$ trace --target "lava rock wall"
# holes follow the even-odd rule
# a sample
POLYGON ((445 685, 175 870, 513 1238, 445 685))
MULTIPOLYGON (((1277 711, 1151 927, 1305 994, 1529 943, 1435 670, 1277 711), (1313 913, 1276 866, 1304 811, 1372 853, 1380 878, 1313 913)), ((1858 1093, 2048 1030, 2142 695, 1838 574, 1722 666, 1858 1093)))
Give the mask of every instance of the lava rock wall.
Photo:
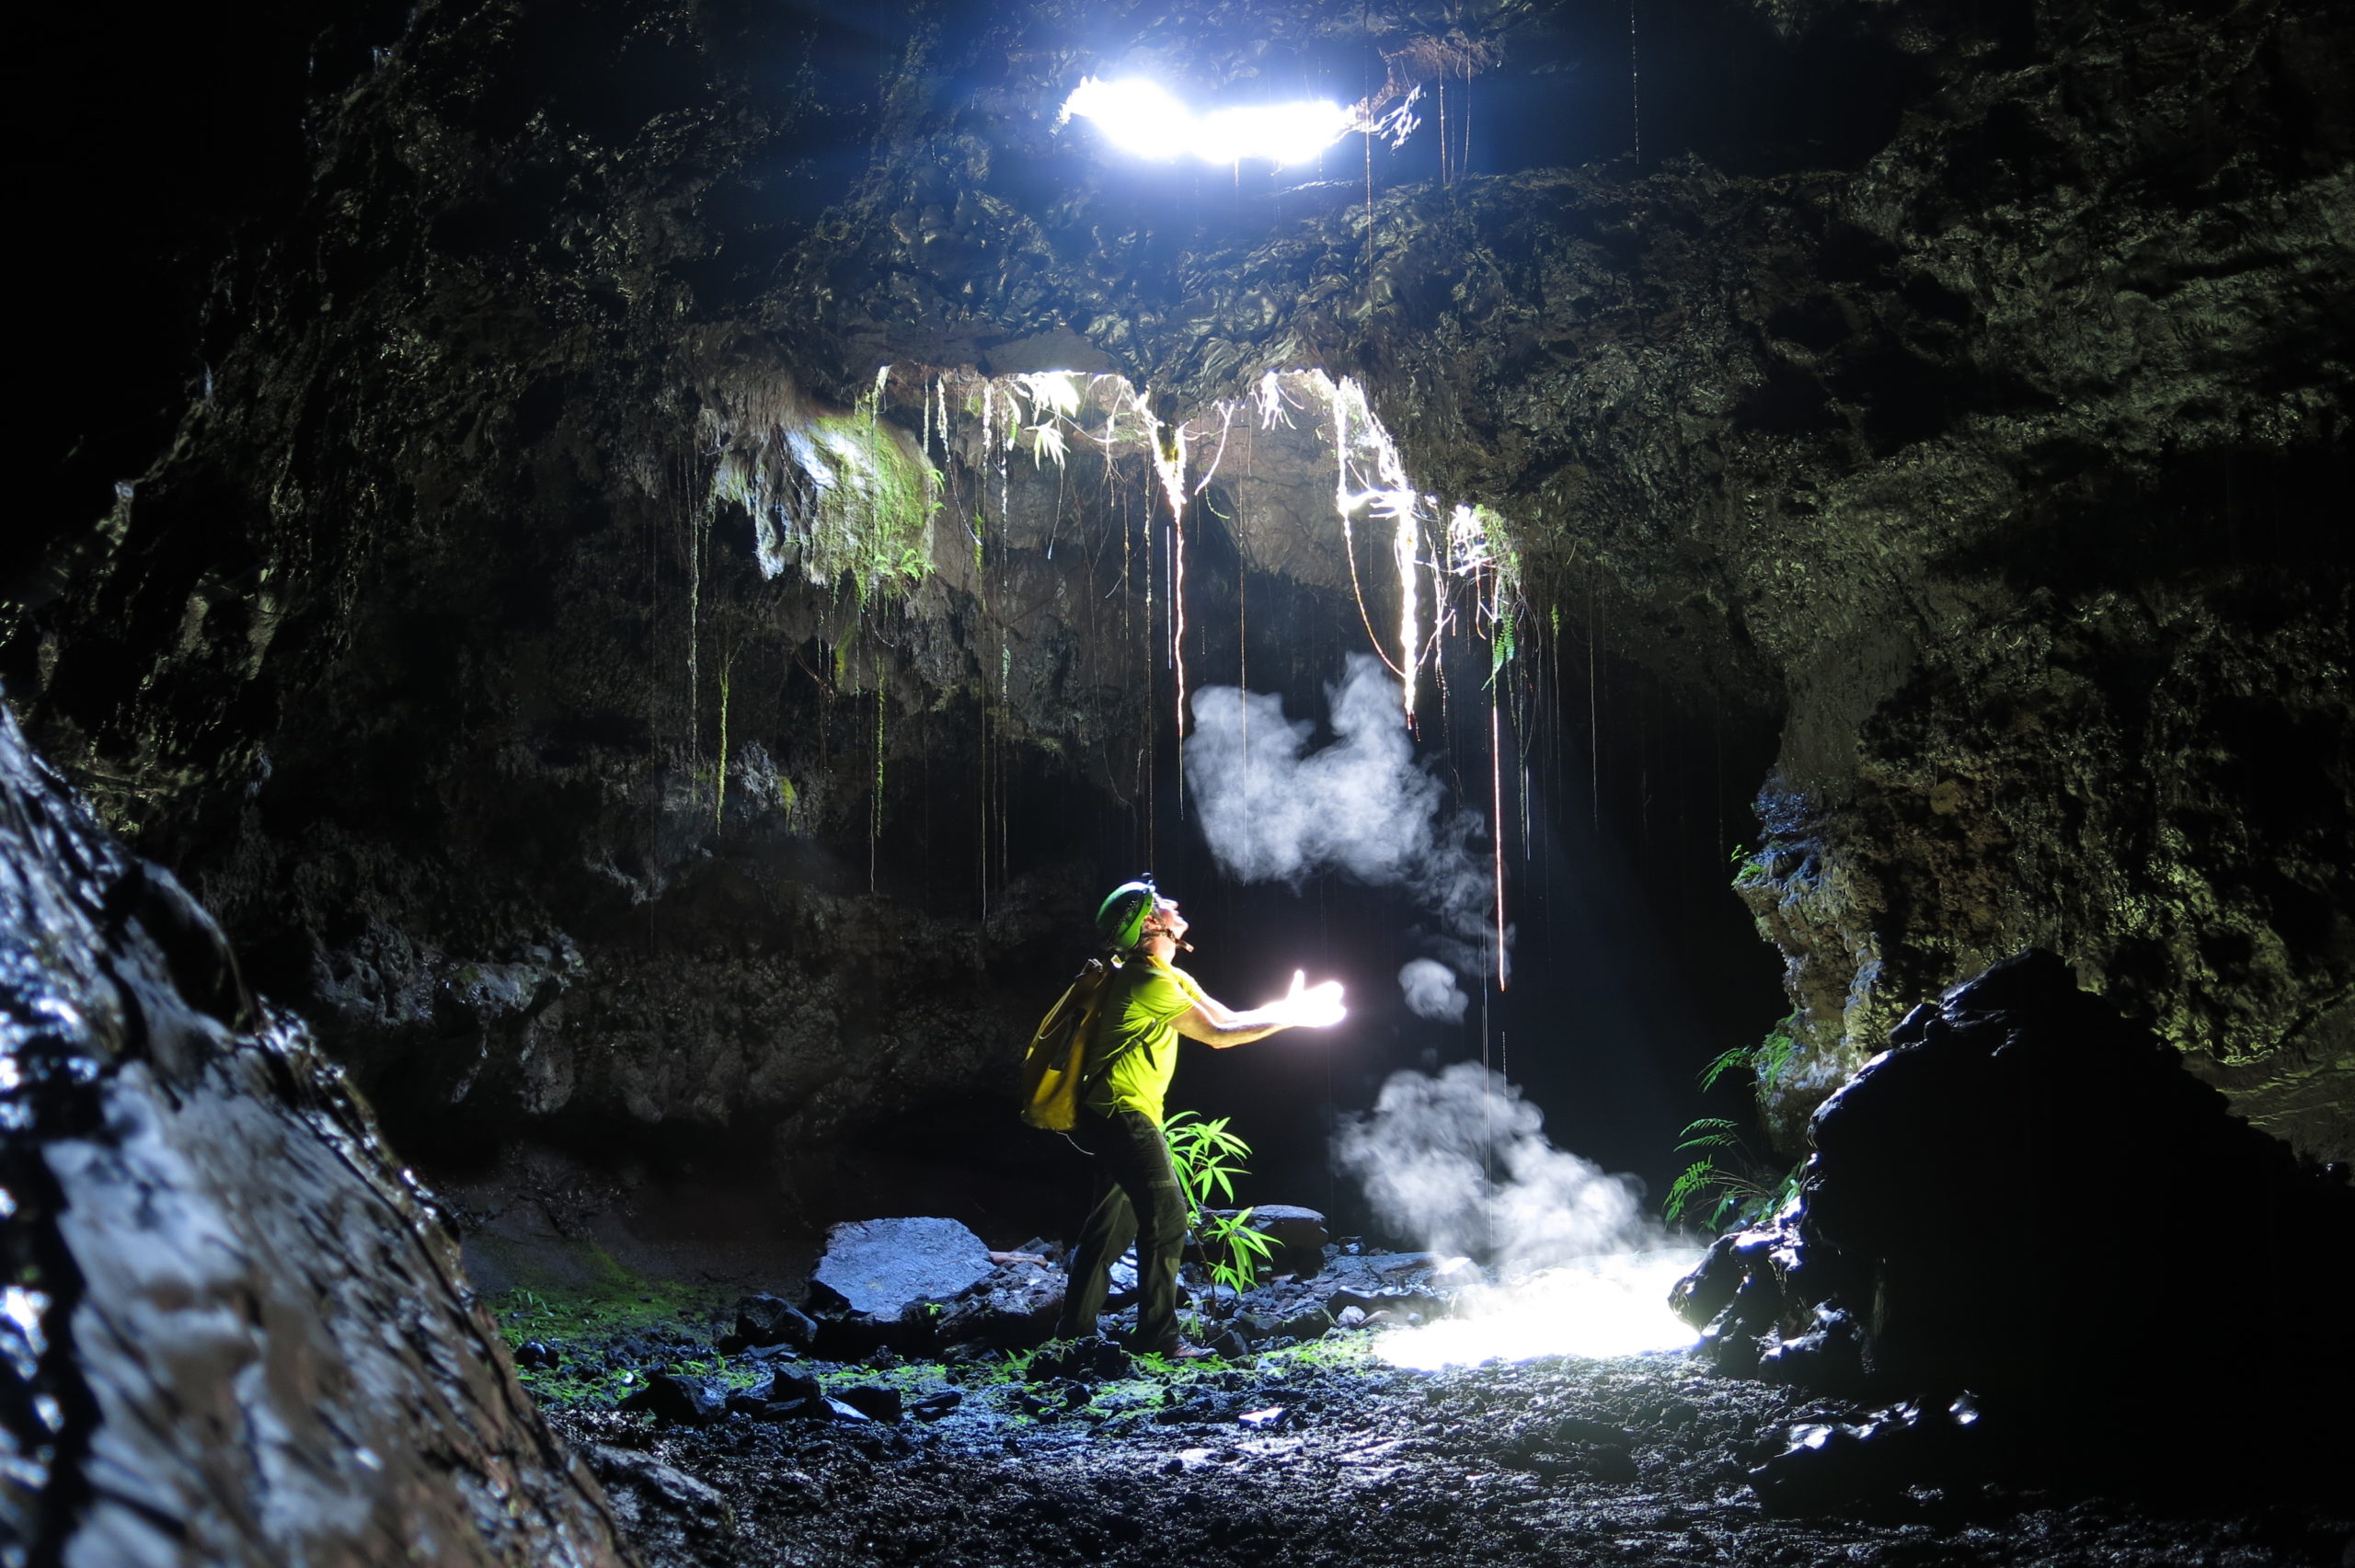
POLYGON ((7 1312, 0 1332, 14 1374, 2 1385, 11 1549, 30 1562, 96 1565, 295 1562, 615 1564, 633 1562, 592 1476, 543 1425, 416 1182, 385 1150, 369 1114, 290 1014, 257 1012, 217 928, 167 872, 127 854, 0 717, 0 1048, 7 1312))

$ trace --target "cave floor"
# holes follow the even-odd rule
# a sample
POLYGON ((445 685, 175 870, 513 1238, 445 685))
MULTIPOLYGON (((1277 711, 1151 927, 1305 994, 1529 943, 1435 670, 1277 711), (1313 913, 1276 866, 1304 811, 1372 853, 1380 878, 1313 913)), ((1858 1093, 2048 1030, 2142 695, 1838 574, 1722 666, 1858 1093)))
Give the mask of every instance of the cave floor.
POLYGON ((887 1376, 911 1394, 959 1388, 962 1402, 932 1425, 775 1423, 734 1416, 707 1427, 657 1426, 649 1416, 580 1408, 551 1412, 556 1426, 586 1450, 627 1531, 655 1568, 782 1564, 1183 1563, 1188 1564, 1588 1563, 2233 1565, 2340 1564, 2355 1552, 2355 1507, 2343 1501, 2102 1497, 1982 1486, 1957 1494, 1924 1486, 1830 1516, 1769 1517, 1744 1480, 1751 1467, 1782 1448, 1790 1423, 1848 1413, 1791 1390, 1719 1376, 1684 1356, 1549 1359, 1422 1373, 1327 1350, 1100 1384, 1019 1381, 1001 1368, 901 1366, 887 1376))

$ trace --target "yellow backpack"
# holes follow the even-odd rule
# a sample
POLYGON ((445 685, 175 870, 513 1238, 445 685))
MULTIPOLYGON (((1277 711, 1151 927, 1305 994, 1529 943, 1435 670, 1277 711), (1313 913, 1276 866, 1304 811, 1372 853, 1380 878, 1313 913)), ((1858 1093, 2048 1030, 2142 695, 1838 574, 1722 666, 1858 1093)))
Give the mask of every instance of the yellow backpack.
POLYGON ((1025 1054, 1020 1072, 1021 1118, 1031 1127, 1065 1133, 1074 1126, 1088 1046, 1107 987, 1118 963, 1091 958, 1043 1019, 1025 1054))

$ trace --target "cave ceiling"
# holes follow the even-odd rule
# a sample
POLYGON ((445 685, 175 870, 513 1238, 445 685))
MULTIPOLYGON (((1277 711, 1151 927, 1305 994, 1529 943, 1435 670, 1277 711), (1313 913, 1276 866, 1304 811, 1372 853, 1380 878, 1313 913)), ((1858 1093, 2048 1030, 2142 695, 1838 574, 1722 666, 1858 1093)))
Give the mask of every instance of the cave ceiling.
MULTIPOLYGON (((1393 625, 1396 586, 1353 582, 1333 502, 1331 421, 1305 378, 1361 392, 1438 532, 1459 504, 1499 519, 1532 664, 1577 647, 1779 737, 1738 891, 1781 956, 1802 1051, 1765 1102, 1784 1139, 1918 998, 2031 941, 2054 947, 2305 1148, 2345 1154, 2355 1027, 2348 625, 2349 276, 2355 48, 2327 6, 1684 3, 1620 12, 1580 6, 913 6, 852 14, 729 5, 549 5, 425 4, 347 79, 313 82, 301 189, 218 274, 204 372, 164 454, 100 518, 52 522, 8 591, 6 677, 34 736, 148 852, 175 862, 353 1060, 451 1101, 718 1126, 765 1116, 788 1143, 884 1105, 981 1082, 997 1038, 927 1051, 955 1010, 918 987, 863 1056, 844 1044, 860 986, 945 952, 965 985, 1063 919, 1101 868, 980 862, 982 915, 936 908, 874 842, 912 763, 939 760, 941 812, 1027 771, 1132 809, 1166 694, 1139 690, 1135 578, 1113 568, 1182 437, 1182 486, 1299 624, 1393 625), (1205 102, 1421 94, 1402 143, 1349 137, 1315 169, 1124 164, 1059 106, 1082 74, 1177 82, 1205 102), (884 552, 824 554, 817 521, 844 486, 915 520, 884 552), (1059 418, 1031 395, 1052 372, 1089 400, 1059 418), (1298 418, 1269 418, 1258 393, 1275 371, 1298 418)), ((1559 723, 1563 693, 1532 676, 1528 700, 1559 723)))

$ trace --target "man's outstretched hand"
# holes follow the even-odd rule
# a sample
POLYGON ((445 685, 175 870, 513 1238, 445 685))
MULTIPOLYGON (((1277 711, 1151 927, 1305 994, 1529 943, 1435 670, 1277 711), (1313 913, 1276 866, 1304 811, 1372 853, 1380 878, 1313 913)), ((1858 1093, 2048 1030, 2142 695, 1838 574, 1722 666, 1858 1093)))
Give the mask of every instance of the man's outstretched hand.
POLYGON ((1314 987, 1307 986, 1304 971, 1296 971, 1290 993, 1270 1010, 1282 1017, 1288 1027, 1329 1027, 1342 1021, 1347 1014, 1342 1001, 1342 987, 1338 981, 1325 981, 1314 987))

